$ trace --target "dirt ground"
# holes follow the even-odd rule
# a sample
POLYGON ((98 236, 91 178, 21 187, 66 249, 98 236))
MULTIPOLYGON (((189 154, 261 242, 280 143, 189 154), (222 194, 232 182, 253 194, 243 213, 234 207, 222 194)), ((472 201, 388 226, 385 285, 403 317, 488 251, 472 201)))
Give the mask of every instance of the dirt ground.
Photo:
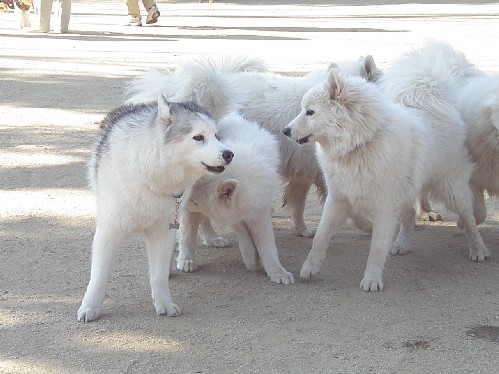
MULTIPOLYGON (((282 266, 296 275, 296 284, 287 286, 272 284, 262 270, 255 273, 246 270, 236 247, 216 249, 199 246, 200 268, 192 275, 172 270, 171 292, 184 314, 176 318, 157 317, 151 303, 144 244, 139 237, 123 246, 110 283, 102 317, 98 321, 86 324, 76 322, 76 312, 89 279, 91 241, 93 237, 95 204, 86 184, 85 166, 100 118, 122 102, 127 81, 151 68, 173 68, 183 59, 205 54, 247 53, 261 57, 273 71, 298 74, 370 53, 382 68, 404 51, 431 35, 450 42, 485 71, 499 73, 497 28, 499 4, 477 1, 467 4, 407 4, 402 1, 349 2, 349 6, 334 1, 288 2, 160 2, 161 17, 155 26, 128 28, 124 1, 74 1, 69 34, 33 34, 17 29, 13 12, 0 15, 0 373, 473 373, 499 373, 499 202, 488 198, 489 216, 479 230, 493 257, 482 263, 469 262, 466 237, 456 228, 455 216, 436 204, 445 221, 437 223, 418 222, 410 255, 389 258, 384 275, 385 291, 372 294, 358 290, 367 259, 370 236, 346 225, 332 241, 322 272, 310 281, 299 280, 298 274, 311 246, 311 239, 295 237, 277 196, 273 223, 282 266)), ((307 223, 317 226, 321 210, 312 192, 306 210, 307 223)), ((224 228, 218 229, 234 239, 224 228)))

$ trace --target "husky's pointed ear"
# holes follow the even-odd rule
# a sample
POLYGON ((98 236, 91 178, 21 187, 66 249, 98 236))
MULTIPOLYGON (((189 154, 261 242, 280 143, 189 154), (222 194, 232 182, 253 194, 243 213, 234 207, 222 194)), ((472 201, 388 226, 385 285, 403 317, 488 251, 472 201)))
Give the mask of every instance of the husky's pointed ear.
POLYGON ((239 184, 238 180, 232 179, 227 179, 220 183, 218 187, 217 191, 220 198, 230 199, 233 196, 237 189, 239 184))
POLYGON ((373 56, 369 55, 364 58, 363 58, 361 70, 361 74, 367 81, 374 82, 378 80, 378 69, 375 62, 373 56))
POLYGON ((167 127, 171 125, 172 123, 172 117, 171 104, 162 94, 158 99, 158 122, 164 126, 167 127))
POLYGON ((327 81, 327 87, 330 93, 330 96, 331 100, 337 100, 341 98, 343 90, 343 84, 344 84, 341 78, 338 74, 338 70, 334 68, 330 69, 328 74, 327 81))

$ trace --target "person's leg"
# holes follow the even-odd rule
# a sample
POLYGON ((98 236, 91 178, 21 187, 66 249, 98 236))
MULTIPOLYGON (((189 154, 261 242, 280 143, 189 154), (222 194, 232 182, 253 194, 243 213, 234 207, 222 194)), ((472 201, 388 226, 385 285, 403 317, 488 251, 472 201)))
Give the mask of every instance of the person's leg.
POLYGON ((58 3, 58 19, 60 23, 60 32, 63 33, 67 32, 68 30, 71 13, 71 0, 59 0, 58 3))
POLYGON ((146 24, 151 24, 156 23, 159 16, 160 16, 160 12, 154 0, 142 0, 142 2, 148 13, 146 20, 146 24))
POLYGON ((50 30, 50 22, 52 10, 52 4, 53 0, 39 0, 39 11, 37 12, 38 17, 39 31, 44 32, 49 32, 50 30))
POLYGON ((126 2, 128 10, 128 14, 130 15, 130 19, 128 25, 133 26, 140 26, 142 25, 141 20, 141 16, 140 9, 138 4, 138 0, 126 0, 126 2))

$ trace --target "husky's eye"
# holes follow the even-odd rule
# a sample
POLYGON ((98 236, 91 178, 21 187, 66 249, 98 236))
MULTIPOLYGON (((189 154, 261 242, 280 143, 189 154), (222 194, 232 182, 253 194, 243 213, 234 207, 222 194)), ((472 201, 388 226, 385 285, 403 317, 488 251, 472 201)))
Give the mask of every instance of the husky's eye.
POLYGON ((204 139, 205 139, 203 135, 195 135, 197 136, 193 136, 193 139, 196 141, 204 141, 204 139))
POLYGON ((309 110, 306 111, 306 116, 312 116, 316 113, 314 111, 309 109, 309 110))

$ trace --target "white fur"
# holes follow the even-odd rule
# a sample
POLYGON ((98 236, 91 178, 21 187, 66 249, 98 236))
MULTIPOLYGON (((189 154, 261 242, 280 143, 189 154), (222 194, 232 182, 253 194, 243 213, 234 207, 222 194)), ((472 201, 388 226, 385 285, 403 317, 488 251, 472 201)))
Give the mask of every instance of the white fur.
POLYGON ((147 111, 133 106, 121 107, 122 114, 113 111, 103 122, 103 126, 89 165, 89 178, 97 199, 97 224, 93 243, 90 281, 77 316, 79 321, 89 322, 99 317, 105 297, 106 288, 119 245, 134 232, 144 234, 149 262, 152 297, 156 311, 159 315, 178 316, 182 311, 171 299, 168 280, 171 259, 175 244, 175 230, 169 230, 169 222, 174 219, 176 204, 174 196, 190 186, 201 176, 208 173, 206 165, 219 166, 228 164, 223 155, 228 149, 215 138, 216 130, 214 122, 201 112, 187 116, 183 111, 172 113, 172 104, 160 99, 155 112, 153 106, 148 106, 147 111), (167 134, 175 133, 179 139, 168 139, 167 134), (201 141, 196 139, 200 134, 205 138, 201 141))
POLYGON ((204 216, 232 229, 238 237, 240 251, 246 267, 252 271, 256 270, 260 257, 265 270, 273 282, 287 284, 294 282, 293 275, 283 268, 279 260, 272 225, 272 207, 274 198, 280 184, 279 168, 280 160, 277 140, 274 136, 254 123, 244 120, 236 113, 223 118, 217 125, 219 137, 235 154, 234 159, 223 174, 204 176, 195 183, 183 205, 181 226, 179 234, 179 253, 177 261, 177 268, 187 272, 195 271, 197 267, 196 251, 198 227, 201 223, 201 232, 205 243, 223 246, 227 244, 222 238, 217 237, 208 220, 204 216))
MULTIPOLYGON (((304 95, 300 114, 285 128, 285 133, 299 143, 317 141, 317 152, 330 190, 311 250, 301 270, 301 278, 308 278, 319 271, 324 260, 331 237, 352 210, 369 213, 373 223, 372 241, 366 269, 360 285, 364 291, 375 291, 383 289, 382 273, 387 254, 402 254, 408 251, 414 226, 415 214, 414 203, 417 197, 429 193, 442 200, 461 217, 465 225, 470 244, 470 258, 481 262, 489 254, 481 239, 472 215, 472 197, 467 182, 472 171, 472 164, 468 161, 463 142, 464 138, 463 125, 454 109, 439 102, 450 112, 434 109, 427 111, 408 108, 395 103, 375 86, 360 78, 344 76, 332 69, 327 80, 316 85, 304 95), (399 234, 394 244, 393 239, 399 218, 401 223, 399 234)), ((396 94, 397 96, 422 98, 412 91, 412 81, 396 94)), ((438 100, 439 95, 429 97, 420 107, 428 108, 438 100)), ((405 103, 418 104, 407 99, 405 103)), ((400 85, 399 77, 394 85, 400 85)))
MULTIPOLYGON (((309 237, 314 236, 314 231, 306 226, 303 218, 308 192, 313 183, 316 187, 322 201, 327 193, 321 169, 318 164, 313 146, 301 147, 282 140, 282 129, 299 113, 301 98, 306 91, 325 77, 326 70, 313 72, 303 77, 288 77, 263 71, 262 66, 251 59, 235 56, 220 60, 208 59, 184 63, 169 77, 159 78, 156 74, 133 81, 129 89, 130 100, 134 102, 145 100, 156 95, 159 86, 163 92, 174 92, 178 100, 186 100, 185 93, 190 94, 194 88, 198 91, 201 104, 218 118, 234 109, 240 109, 240 113, 246 118, 257 123, 277 136, 280 142, 281 162, 281 174, 286 183, 284 201, 290 212, 295 232, 299 235, 309 237)), ((371 55, 351 63, 340 63, 341 69, 350 74, 363 76, 367 79, 376 81, 382 72, 376 67, 371 55)), ((368 231, 370 224, 360 217, 355 217, 357 225, 368 231)))
POLYGON ((484 222, 487 214, 484 198, 485 191, 491 196, 499 197, 499 76, 485 76, 472 78, 458 93, 458 108, 467 126, 467 132, 466 143, 472 160, 476 165, 470 181, 470 185, 472 189, 474 198, 474 214, 478 224, 484 222))

